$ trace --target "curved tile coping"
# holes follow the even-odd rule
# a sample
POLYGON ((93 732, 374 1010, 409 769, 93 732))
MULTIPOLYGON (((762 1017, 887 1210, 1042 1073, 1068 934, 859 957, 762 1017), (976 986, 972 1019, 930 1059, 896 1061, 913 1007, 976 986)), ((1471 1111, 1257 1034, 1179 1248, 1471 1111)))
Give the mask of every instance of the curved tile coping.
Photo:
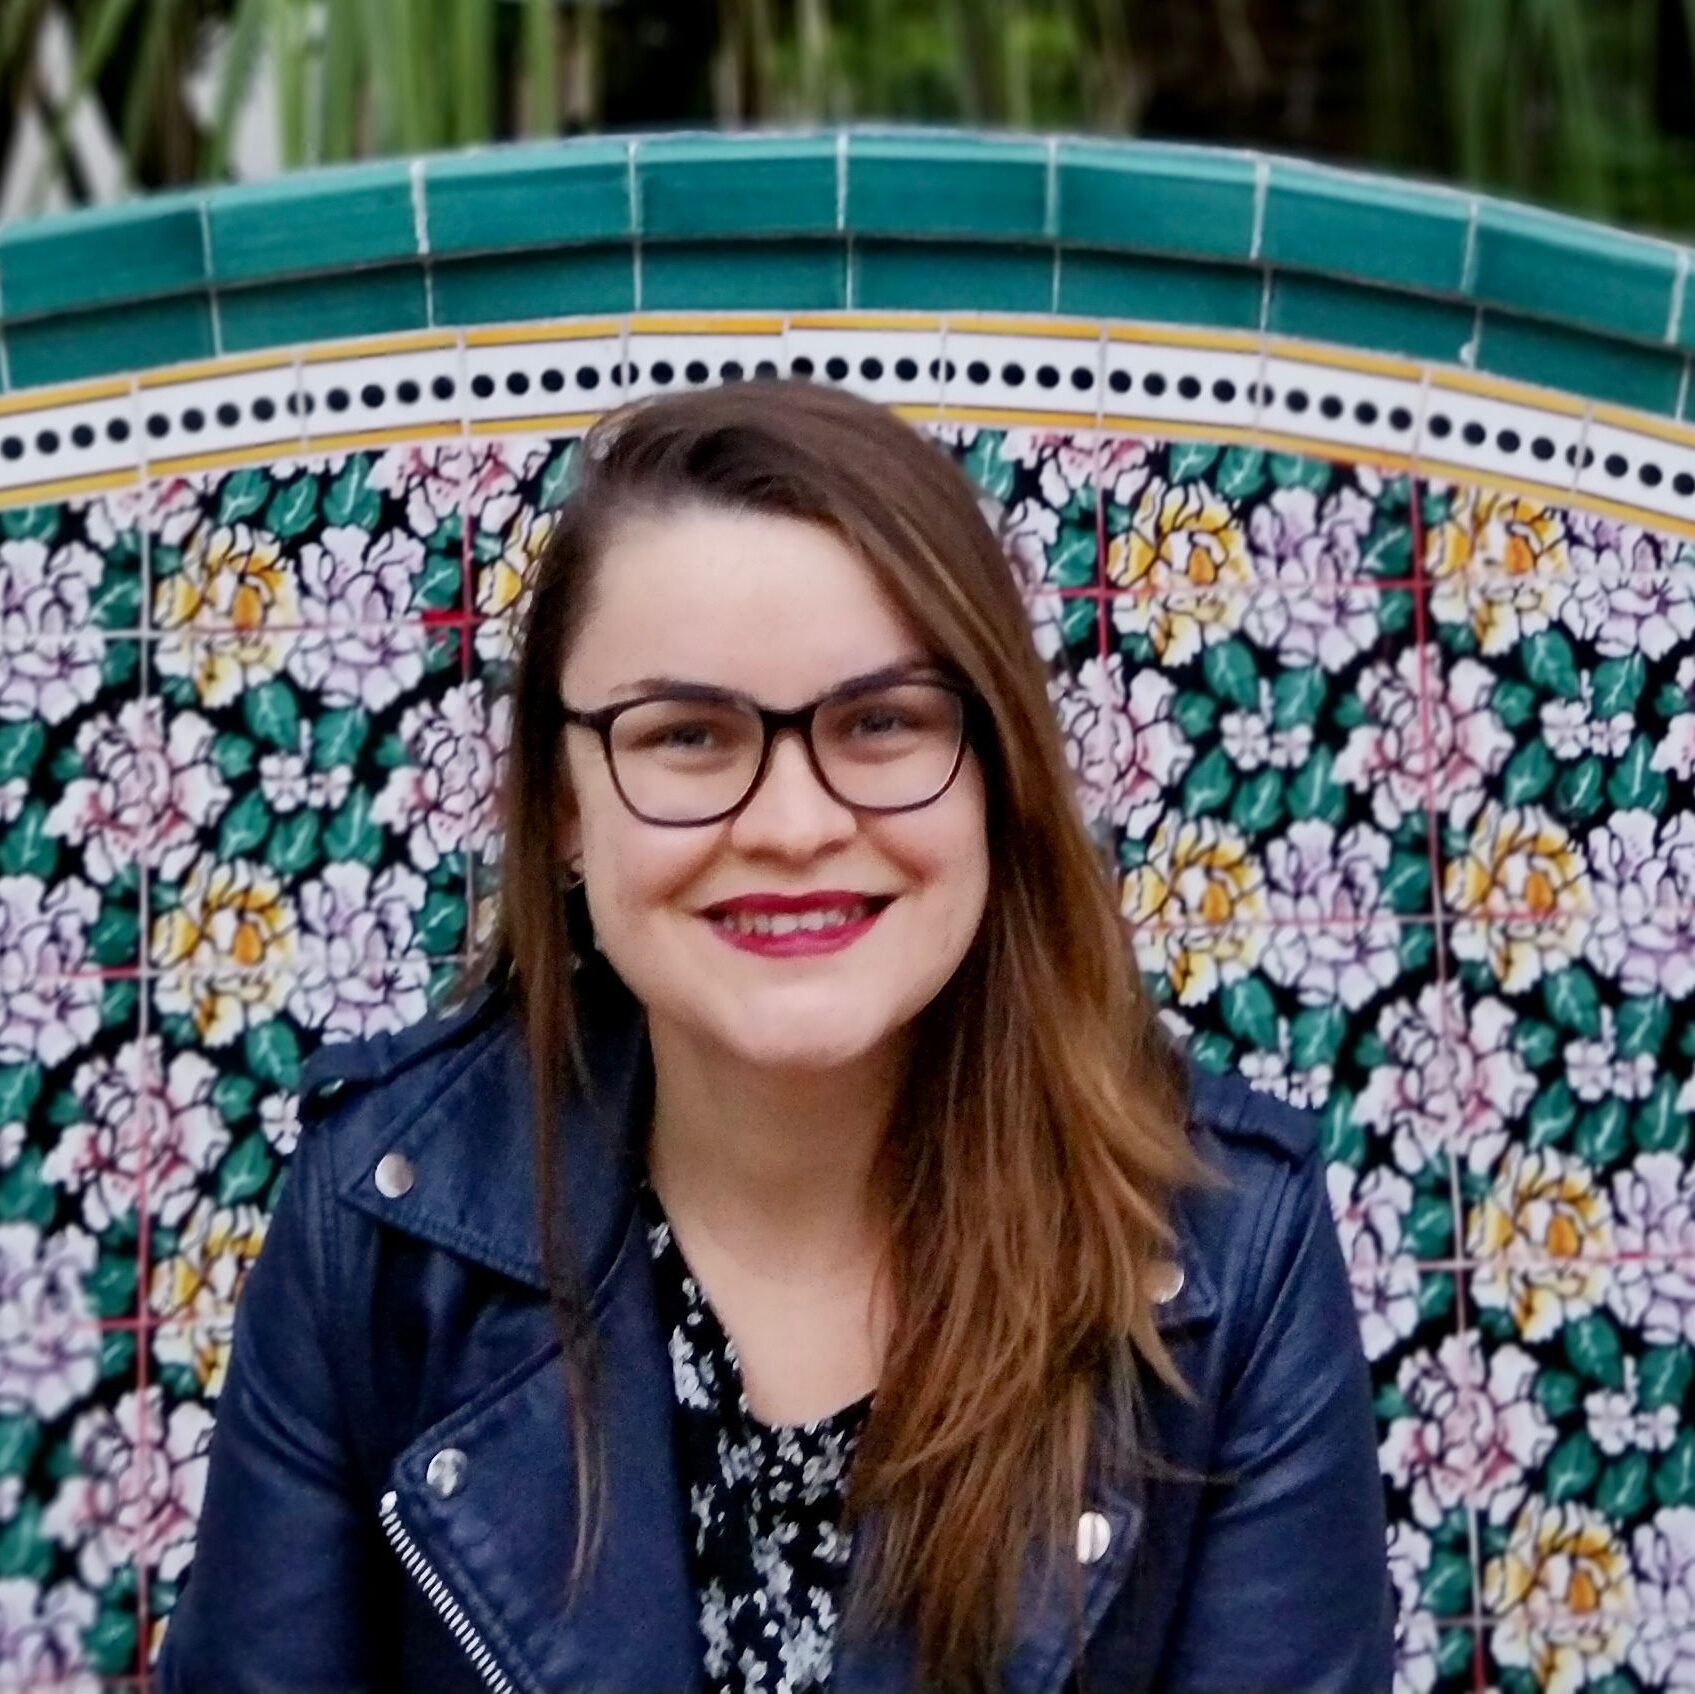
POLYGON ((805 372, 815 380, 847 383, 911 416, 1263 445, 1535 493, 1695 538, 1695 427, 1476 374, 1276 337, 1131 324, 983 314, 724 313, 573 320, 339 343, 151 371, 135 377, 34 391, 0 400, 0 505, 18 506, 216 467, 400 442, 579 431, 609 406, 641 395, 763 374, 805 372))
POLYGON ((817 131, 685 132, 580 138, 298 173, 269 183, 172 195, 0 227, 0 384, 12 389, 335 338, 513 321, 684 311, 1003 311, 1200 326, 1321 340, 1466 368, 1671 416, 1687 416, 1695 321, 1690 248, 1458 190, 1246 152, 1087 137, 869 125, 817 131))

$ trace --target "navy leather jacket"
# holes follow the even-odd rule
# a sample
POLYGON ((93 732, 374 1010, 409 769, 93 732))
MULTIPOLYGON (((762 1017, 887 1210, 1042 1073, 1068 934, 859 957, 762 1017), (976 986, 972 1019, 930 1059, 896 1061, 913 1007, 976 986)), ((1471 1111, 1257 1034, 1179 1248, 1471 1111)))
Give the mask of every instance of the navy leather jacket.
MULTIPOLYGON (((302 1131, 266 1241, 238 1300, 234 1346, 214 1432, 195 1560, 166 1632, 156 1679, 166 1694, 352 1690, 534 1690, 642 1694, 698 1688, 701 1652, 672 1455, 673 1388, 630 1179, 640 1091, 652 1076, 645 1022, 625 990, 583 1032, 602 1107, 571 1106, 566 1199, 608 1363, 600 1389, 607 1465, 605 1537, 585 1591, 564 1604, 577 1512, 564 1378, 542 1284, 523 1041, 506 994, 487 987, 451 1016, 314 1055, 302 1084, 302 1131)), ((1192 1073, 1192 1131, 1232 1191, 1187 1190, 1177 1215, 1183 1280, 1158 1319, 1197 1400, 1189 1405, 1155 1384, 1152 1417, 1164 1455, 1182 1469, 1233 1476, 1228 1484, 1156 1482, 1134 1495, 1097 1489, 1084 1583, 1083 1641, 1071 1627, 1069 1589, 1031 1600, 1015 1620, 1005 1685, 1021 1694, 1070 1689, 1235 1694, 1390 1690, 1394 1623, 1370 1387, 1312 1118, 1231 1080, 1192 1073)), ((897 1633, 837 1640, 832 1686, 842 1694, 888 1694, 913 1686, 911 1641, 897 1633)))

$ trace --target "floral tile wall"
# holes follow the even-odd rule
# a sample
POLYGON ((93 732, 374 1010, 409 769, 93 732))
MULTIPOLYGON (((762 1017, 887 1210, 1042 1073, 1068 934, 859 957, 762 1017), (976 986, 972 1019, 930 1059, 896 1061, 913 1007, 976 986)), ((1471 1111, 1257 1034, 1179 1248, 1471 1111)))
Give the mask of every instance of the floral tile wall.
MULTIPOLYGON (((1151 988, 1203 1060, 1317 1112, 1376 1398, 1405 1691, 1695 1688, 1695 1082, 1695 549, 1675 537, 1510 495, 1257 447, 949 423, 929 430, 971 474, 1021 585, 1077 779, 1151 988)), ((399 1027, 424 1014, 490 916, 494 780, 524 583, 571 479, 576 441, 521 435, 322 454, 149 481, 140 492, 0 512, 0 1686, 143 1686, 189 1560, 236 1299, 294 1142, 298 1067, 313 1044, 399 1027)))

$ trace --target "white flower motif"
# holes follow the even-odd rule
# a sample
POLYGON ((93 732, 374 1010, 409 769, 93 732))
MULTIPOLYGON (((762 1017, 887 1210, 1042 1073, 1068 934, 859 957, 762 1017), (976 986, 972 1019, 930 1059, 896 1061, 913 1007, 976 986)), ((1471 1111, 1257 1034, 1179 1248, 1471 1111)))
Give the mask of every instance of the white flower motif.
POLYGON ((1191 763, 1194 750, 1171 714, 1176 692, 1174 685, 1154 668, 1137 668, 1126 689, 1122 656, 1112 653, 1105 662, 1088 658, 1074 674, 1052 679, 1048 689, 1057 709, 1069 760, 1078 777, 1083 810, 1090 819, 1107 820, 1137 840, 1150 834, 1164 811, 1166 795, 1191 763))
POLYGON ((74 634, 88 630, 94 620, 94 596, 105 570, 101 554, 81 541, 71 541, 53 548, 33 536, 0 541, 0 640, 9 645, 19 638, 37 639, 44 635, 74 634))
POLYGON ((92 1391, 98 1376, 100 1337, 85 1295, 84 1280, 95 1268, 97 1251, 94 1238, 72 1224, 47 1236, 30 1223, 0 1223, 0 1415, 54 1418, 92 1391))
POLYGON ((98 917, 101 900, 94 888, 72 877, 59 880, 49 889, 38 877, 0 875, 0 1065, 57 1064, 93 1039, 100 1027, 101 981, 88 971, 87 933, 98 917))
POLYGON ((1589 1434, 1600 1451, 1612 1458, 1634 1448, 1661 1452, 1673 1443, 1679 1430, 1679 1407, 1669 1403, 1650 1409, 1639 1406, 1639 1370, 1636 1358, 1627 1355, 1624 1359, 1624 1387, 1617 1392, 1601 1387, 1585 1395, 1583 1402, 1589 1434))
POLYGON ((1682 1691, 1695 1688, 1695 1508, 1681 1505, 1663 1508, 1633 1532, 1632 1547, 1637 1618, 1629 1653, 1630 1666, 1651 1687, 1682 1691))
POLYGON ((1326 1171, 1329 1200, 1346 1261, 1366 1357, 1377 1360, 1415 1329, 1419 1318, 1417 1265, 1402 1246, 1402 1220, 1413 1204, 1412 1185, 1395 1172, 1379 1169, 1363 1176, 1345 1164, 1331 1164, 1326 1171))
POLYGON ((51 1690, 51 1694, 100 1694, 101 1681, 87 1663, 83 1636, 95 1624, 98 1608, 95 1596, 71 1580, 44 1589, 26 1577, 0 1578, 0 1669, 4 1670, 7 1688, 51 1690))
POLYGON ((491 832, 501 753, 505 744, 510 704, 504 697, 488 707, 480 680, 448 689, 442 700, 409 707, 402 717, 400 735, 411 762, 394 770, 370 809, 374 821, 406 833, 413 865, 426 872, 433 869, 447 853, 476 850, 491 832))

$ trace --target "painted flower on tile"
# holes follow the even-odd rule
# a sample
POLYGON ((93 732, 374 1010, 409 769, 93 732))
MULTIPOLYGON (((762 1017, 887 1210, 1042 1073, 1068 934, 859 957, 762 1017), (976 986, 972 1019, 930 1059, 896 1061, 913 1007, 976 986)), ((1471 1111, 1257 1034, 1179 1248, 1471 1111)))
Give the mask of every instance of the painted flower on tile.
POLYGON ((149 1291, 150 1309, 163 1321, 153 1337, 154 1350, 161 1363, 184 1365, 192 1369, 203 1393, 214 1397, 221 1391, 232 1341, 235 1304, 246 1274, 257 1257, 266 1235, 267 1217, 252 1202, 221 1207, 209 1196, 202 1198, 177 1233, 173 1252, 154 1266, 149 1291))
POLYGON ((1509 1311, 1518 1334, 1530 1342, 1544 1340, 1561 1326, 1594 1310, 1606 1296, 1609 1259, 1615 1251, 1613 1209, 1585 1163, 1551 1148, 1531 1149, 1515 1144, 1509 1148, 1488 1192, 1473 1210, 1467 1233, 1467 1252, 1477 1261, 1472 1276, 1472 1295, 1480 1306, 1509 1311))
POLYGON ((90 1392, 98 1376, 100 1341, 84 1292, 84 1280, 96 1267, 95 1239, 73 1225, 47 1235, 27 1222, 0 1223, 0 1415, 55 1418, 90 1392))
POLYGON ((1275 488, 1267 500, 1254 507, 1248 525, 1248 537, 1260 580, 1286 585, 1353 582, 1365 575, 1363 553, 1377 513, 1374 503, 1362 490, 1345 484, 1322 497, 1317 489, 1301 485, 1275 488))
POLYGON ((1570 562, 1566 513, 1530 495, 1471 486, 1460 487, 1444 521, 1428 537, 1429 570, 1433 578, 1451 578, 1469 571, 1486 571, 1510 579, 1542 577, 1565 572, 1570 562))
POLYGON ((1549 1454, 1556 1431, 1533 1394, 1537 1362, 1523 1350, 1510 1345, 1495 1350, 1486 1362, 1475 1330, 1448 1336, 1433 1352, 1417 1351, 1402 1362, 1395 1381, 1405 1413, 1391 1420, 1380 1450, 1385 1474, 1410 1491, 1414 1520, 1430 1529, 1437 1527, 1452 1508, 1486 1504, 1491 1520, 1506 1522, 1526 1495, 1526 1476, 1549 1454))
POLYGON ((1326 1171, 1329 1200, 1347 1265, 1367 1359, 1378 1359, 1415 1331, 1418 1323, 1418 1271, 1402 1240, 1402 1221, 1414 1202, 1411 1184, 1394 1172, 1378 1169, 1364 1175, 1343 1164, 1330 1164, 1326 1171))
POLYGON ((87 630, 94 622, 94 600, 106 568, 101 554, 78 539, 53 545, 34 536, 0 539, 0 639, 8 645, 43 635, 73 634, 87 630))
POLYGON ((160 678, 185 680, 202 706, 212 710, 238 702, 247 691, 259 688, 280 674, 295 640, 291 635, 276 633, 270 626, 259 626, 240 633, 196 638, 181 636, 157 640, 153 649, 154 666, 160 678))
POLYGON ((25 1577, 0 1577, 0 1666, 5 1666, 13 1687, 51 1689, 54 1694, 99 1694, 102 1682, 87 1662, 83 1644, 84 1633, 94 1624, 98 1609, 94 1595, 69 1580, 45 1589, 25 1577))
POLYGON ((97 697, 101 690, 106 649, 102 636, 85 633, 32 639, 25 643, 0 645, 0 723, 39 719, 49 725, 60 724, 97 697))
POLYGON ((1517 1515, 1506 1551, 1486 1562, 1483 1575, 1485 1605, 1501 1619, 1495 1626, 1494 1651, 1501 1664, 1526 1668, 1549 1694, 1578 1694, 1620 1668, 1629 1648, 1636 1602, 1630 1560, 1611 1523, 1592 1508, 1576 1502, 1551 1504, 1532 1496, 1517 1515))
POLYGON ((1075 671, 1050 680, 1049 686, 1085 811, 1092 818, 1107 818, 1136 838, 1153 830, 1165 808, 1168 793, 1192 761, 1193 750, 1171 711, 1177 690, 1159 671, 1136 669, 1125 688, 1123 657, 1113 653, 1104 661, 1089 658, 1075 671))
POLYGON ((154 587, 153 621, 166 630, 190 624, 214 624, 244 631, 264 626, 299 622, 298 582, 277 536, 243 522, 193 532, 183 550, 180 569, 161 577, 154 587))
MULTIPOLYGON (((464 445, 458 442, 424 443, 390 448, 379 455, 370 470, 370 487, 403 502, 408 533, 416 537, 431 538, 446 520, 458 517, 470 458, 464 445)), ((510 471, 493 451, 485 452, 483 495, 485 502, 512 492, 510 471)))
POLYGON ((1211 928, 1263 920, 1267 913, 1264 870, 1253 858, 1247 838, 1232 826, 1210 818, 1186 819, 1167 816, 1159 823, 1149 849, 1147 862, 1125 873, 1120 909, 1133 924, 1211 928))
POLYGON ((1626 1354, 1622 1360, 1623 1386, 1616 1390, 1598 1388, 1585 1395, 1583 1403, 1588 1433, 1600 1452, 1614 1458, 1635 1448, 1657 1453, 1671 1446, 1678 1433, 1680 1420, 1677 1405, 1663 1402, 1647 1408, 1639 1400, 1639 1368, 1635 1357, 1626 1354))
POLYGON ((99 896, 92 887, 68 877, 48 887, 38 876, 0 876, 0 1064, 57 1063, 91 1038, 100 1024, 101 983, 88 972, 88 932, 99 914, 99 896))
POLYGON ((184 883, 179 904, 155 918, 151 950, 154 964, 163 971, 185 966, 204 969, 226 964, 248 969, 286 967, 294 961, 297 944, 298 916, 280 879, 266 865, 245 859, 221 863, 208 857, 197 862, 184 883))
POLYGON ((1675 1691, 1695 1687, 1695 1510, 1686 1504, 1663 1508, 1635 1530, 1631 1543, 1638 1617, 1629 1652, 1630 1668, 1652 1686, 1675 1691))
POLYGON ((481 681, 449 689, 441 702, 407 708, 399 730, 410 762, 394 770, 371 808, 374 821, 406 834, 413 864, 427 873, 447 854, 473 848, 491 828, 498 751, 504 745, 509 703, 503 698, 487 706, 481 681))

